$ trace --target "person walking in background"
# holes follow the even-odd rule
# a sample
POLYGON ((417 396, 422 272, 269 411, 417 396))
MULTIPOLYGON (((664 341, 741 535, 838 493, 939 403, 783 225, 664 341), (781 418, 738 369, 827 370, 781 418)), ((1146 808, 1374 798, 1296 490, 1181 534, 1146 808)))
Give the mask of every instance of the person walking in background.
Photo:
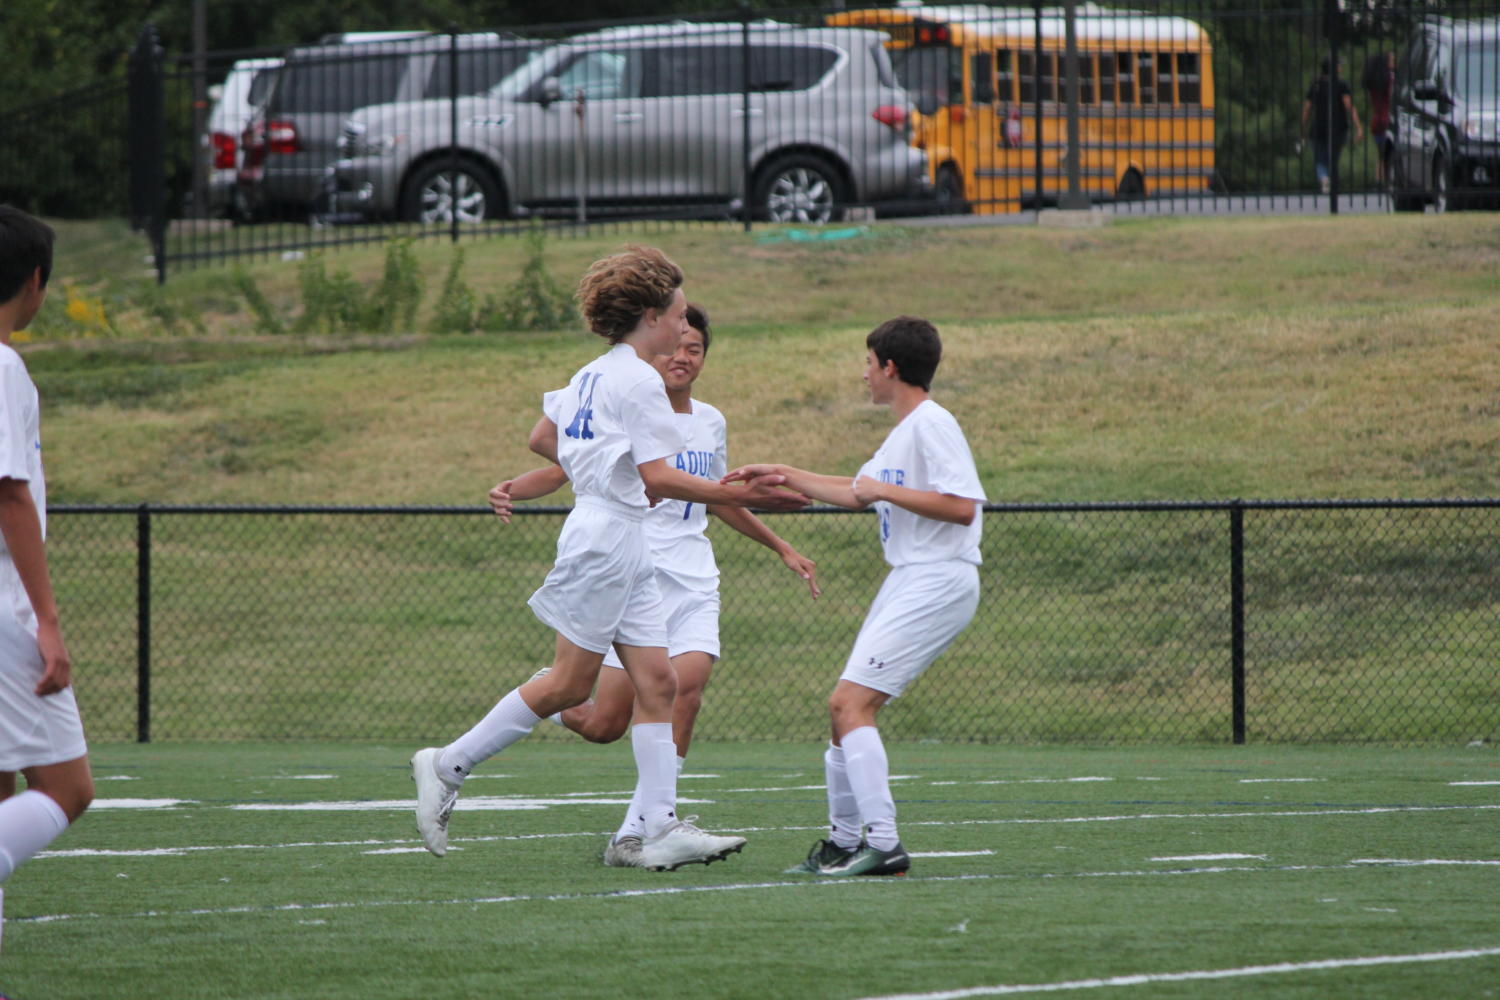
POLYGON ((1351 121, 1353 126, 1355 144, 1362 140, 1363 132, 1348 84, 1338 76, 1339 65, 1325 57, 1321 65, 1321 74, 1309 89, 1303 105, 1301 119, 1301 135, 1304 142, 1308 138, 1310 120, 1316 172, 1321 192, 1327 194, 1331 188, 1331 179, 1337 172, 1342 148, 1347 140, 1351 121))
POLYGON ((1384 188, 1393 179, 1390 175, 1391 160, 1395 142, 1391 111, 1395 88, 1396 54, 1392 51, 1375 53, 1366 62, 1361 83, 1368 100, 1368 124, 1371 137, 1376 147, 1376 181, 1384 188))
POLYGON ((481 721, 447 746, 421 749, 410 759, 417 792, 416 824, 430 853, 446 854, 449 821, 462 784, 474 767, 528 735, 541 719, 584 702, 593 690, 606 650, 616 649, 636 690, 635 724, 631 732, 644 830, 640 867, 662 870, 720 859, 744 847, 744 838, 714 836, 676 817, 676 751, 671 732, 676 676, 668 659, 666 621, 643 523, 651 497, 792 511, 808 504, 806 498, 779 488, 779 478, 736 487, 708 481, 667 464, 685 446, 659 371, 649 362, 674 351, 687 328, 682 270, 658 250, 634 247, 594 263, 580 283, 578 297, 589 329, 609 342, 610 350, 577 371, 568 386, 543 396, 544 419, 531 431, 530 448, 559 467, 575 487, 576 502, 559 535, 555 565, 528 603, 539 619, 557 632, 553 665, 505 695, 481 721))
MULTIPOLYGON (((805 581, 813 598, 819 596, 814 564, 745 508, 668 500, 652 506, 643 521, 665 610, 669 658, 678 681, 672 721, 679 774, 686 759, 706 686, 719 655, 719 572, 707 533, 709 513, 777 554, 785 565, 805 581)), ((712 339, 707 312, 690 302, 687 312, 688 329, 673 352, 655 359, 686 446, 668 461, 669 465, 715 482, 728 470, 726 420, 717 408, 693 396, 693 386, 703 369, 712 339)), ((635 688, 613 648, 606 655, 594 698, 550 718, 592 742, 609 743, 626 734, 634 712, 635 688)), ((535 499, 559 488, 567 479, 555 464, 498 484, 488 496, 492 509, 508 523, 515 499, 535 499)), ((633 800, 618 831, 610 838, 603 855, 606 866, 639 867, 643 846, 642 811, 633 800)))
POLYGON ((0 206, 0 537, 0 775, 0 907, 3 903, 3 885, 18 866, 44 849, 84 812, 93 799, 94 788, 80 715, 72 687, 72 662, 63 638, 45 551, 46 494, 41 455, 38 393, 19 354, 10 346, 13 335, 27 327, 44 303, 52 267, 54 233, 46 224, 10 206, 0 206), (17 771, 25 777, 27 789, 17 795, 17 771))
POLYGON ((868 335, 865 380, 873 403, 889 407, 896 425, 856 477, 820 475, 781 465, 748 465, 729 472, 724 481, 752 483, 763 477, 824 502, 856 510, 875 507, 884 555, 891 568, 871 606, 828 702, 833 737, 824 757, 831 836, 816 843, 803 862, 788 871, 828 876, 901 876, 911 864, 897 834, 887 755, 875 722, 878 711, 924 673, 967 625, 977 610, 983 491, 969 446, 955 417, 929 396, 932 379, 942 355, 936 327, 921 318, 901 316, 883 323, 868 335))

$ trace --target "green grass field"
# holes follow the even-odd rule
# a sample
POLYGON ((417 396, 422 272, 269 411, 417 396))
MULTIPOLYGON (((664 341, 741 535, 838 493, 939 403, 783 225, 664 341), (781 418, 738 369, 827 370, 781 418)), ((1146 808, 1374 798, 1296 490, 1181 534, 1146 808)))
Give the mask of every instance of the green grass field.
POLYGON ((928 998, 1046 992, 1100 996, 1338 998, 1483 997, 1500 993, 1500 859, 1493 830, 1500 805, 1500 761, 1493 749, 1241 748, 1055 749, 896 744, 890 752, 903 841, 916 857, 908 878, 835 883, 783 874, 819 835, 825 814, 817 744, 696 746, 681 786, 683 813, 699 813, 707 829, 743 831, 750 845, 723 863, 665 874, 603 868, 598 856, 634 781, 628 747, 530 740, 489 762, 467 785, 445 860, 422 852, 409 814, 408 745, 113 745, 95 748, 99 802, 76 826, 7 882, 0 991, 14 1000, 225 1000, 537 997, 857 998, 912 994, 928 998))

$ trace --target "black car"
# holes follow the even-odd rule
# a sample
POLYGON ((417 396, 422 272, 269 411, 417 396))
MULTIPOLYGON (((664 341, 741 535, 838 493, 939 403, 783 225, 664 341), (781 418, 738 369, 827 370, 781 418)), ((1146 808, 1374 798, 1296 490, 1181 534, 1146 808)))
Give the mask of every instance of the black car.
POLYGON ((1431 203, 1437 211, 1500 204, 1500 19, 1464 20, 1434 18, 1422 21, 1398 64, 1394 118, 1395 143, 1392 155, 1392 193, 1397 210, 1418 212, 1431 203))

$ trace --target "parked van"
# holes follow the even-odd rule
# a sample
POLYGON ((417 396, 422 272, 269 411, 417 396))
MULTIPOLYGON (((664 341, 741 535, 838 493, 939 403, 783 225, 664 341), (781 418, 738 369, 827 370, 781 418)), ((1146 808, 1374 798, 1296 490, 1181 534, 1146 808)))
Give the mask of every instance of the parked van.
MULTIPOLYGON (((299 47, 289 51, 267 100, 256 111, 243 135, 244 157, 237 174, 237 196, 246 214, 307 215, 321 191, 324 168, 335 158, 342 127, 351 110, 370 104, 447 97, 450 93, 454 37, 444 34, 299 47)), ((512 36, 484 33, 456 36, 458 94, 484 92, 521 65, 540 44, 512 36)))
POLYGON ((715 23, 633 26, 577 36, 542 52, 482 97, 448 101, 397 102, 361 109, 350 119, 333 177, 338 211, 432 223, 530 214, 703 215, 745 210, 774 221, 824 222, 837 218, 848 206, 921 196, 926 190, 925 156, 910 144, 910 100, 894 76, 881 32, 846 28, 800 28, 768 21, 750 25, 715 23))
POLYGON ((1436 211, 1500 203, 1500 19, 1466 21, 1434 17, 1419 24, 1413 38, 1398 62, 1396 96, 1394 104, 1393 201, 1397 210, 1420 211, 1429 203, 1436 211))

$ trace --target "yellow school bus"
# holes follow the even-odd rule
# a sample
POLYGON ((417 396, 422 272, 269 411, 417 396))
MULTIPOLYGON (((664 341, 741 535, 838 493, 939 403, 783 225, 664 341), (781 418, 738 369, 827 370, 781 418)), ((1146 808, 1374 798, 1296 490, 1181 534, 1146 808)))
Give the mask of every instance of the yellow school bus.
MULTIPOLYGON (((879 28, 888 34, 893 65, 916 106, 912 142, 926 151, 933 186, 946 210, 1000 213, 1057 203, 1068 190, 1065 20, 1062 8, 1043 8, 1039 19, 1031 8, 905 5, 894 8, 841 11, 826 18, 830 24, 879 28)), ((1211 43, 1206 33, 1190 19, 1078 5, 1074 23, 1079 66, 1080 185, 1091 200, 1124 200, 1205 193, 1214 171, 1214 98, 1211 43)))

